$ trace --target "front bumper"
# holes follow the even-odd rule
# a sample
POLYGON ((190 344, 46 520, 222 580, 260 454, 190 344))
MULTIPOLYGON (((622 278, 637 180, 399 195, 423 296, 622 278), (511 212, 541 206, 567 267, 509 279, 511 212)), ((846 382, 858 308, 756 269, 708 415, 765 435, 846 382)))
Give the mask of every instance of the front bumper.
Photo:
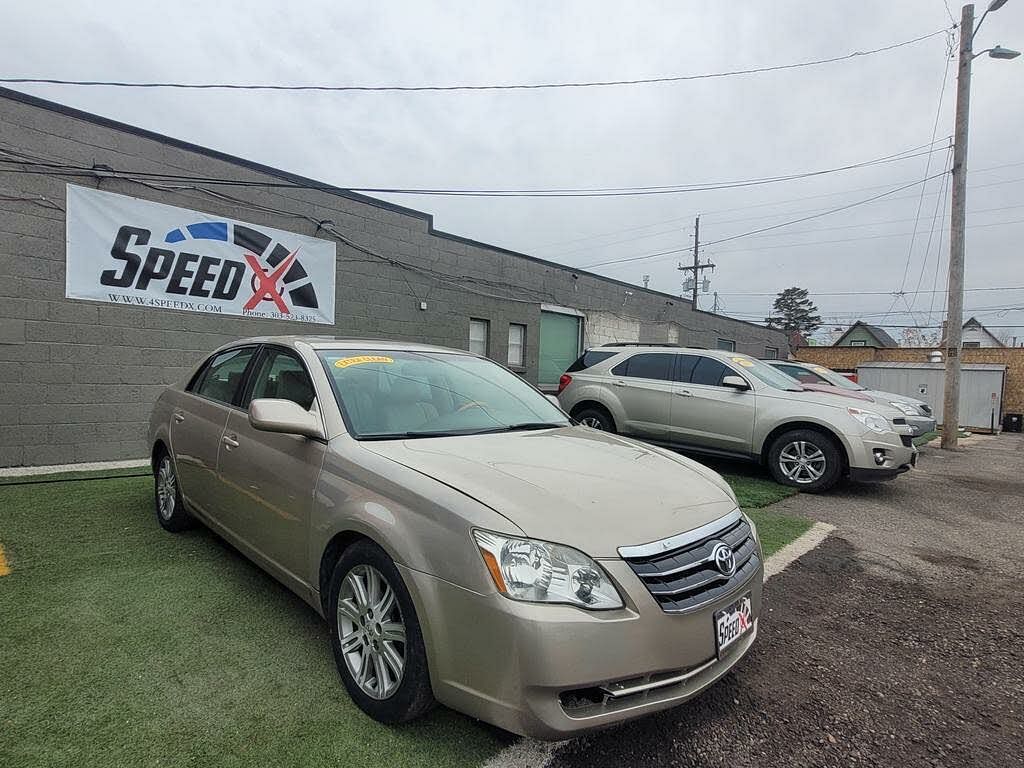
POLYGON ((911 427, 911 437, 918 437, 924 434, 934 431, 936 428, 936 419, 926 416, 906 416, 907 425, 911 427))
POLYGON ((569 606, 515 602, 496 593, 481 595, 417 571, 402 569, 416 601, 428 651, 432 684, 436 698, 447 706, 519 734, 549 740, 570 738, 584 732, 675 706, 699 694, 737 664, 755 640, 761 605, 763 566, 730 593, 692 612, 674 615, 663 611, 624 560, 601 560, 601 564, 615 582, 624 598, 625 608, 608 611, 586 611, 569 606), (754 621, 752 630, 717 657, 713 614, 749 591, 754 621))
POLYGON ((912 441, 912 435, 908 425, 902 434, 891 432, 883 434, 869 432, 857 439, 851 439, 851 450, 849 472, 850 479, 857 481, 872 481, 892 479, 915 466, 918 452, 912 441))

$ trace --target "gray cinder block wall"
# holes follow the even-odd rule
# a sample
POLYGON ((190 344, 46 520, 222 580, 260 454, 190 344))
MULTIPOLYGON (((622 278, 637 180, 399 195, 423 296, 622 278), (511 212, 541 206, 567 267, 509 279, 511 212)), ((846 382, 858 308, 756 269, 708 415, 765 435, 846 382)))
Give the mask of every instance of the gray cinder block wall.
MULTIPOLYGON (((684 343, 714 348, 719 337, 735 340, 737 351, 762 356, 766 347, 787 348, 783 333, 693 309, 688 301, 434 230, 430 215, 347 192, 290 188, 220 188, 242 203, 234 203, 193 189, 167 189, 123 179, 60 172, 30 173, 0 161, 0 329, 0 466, 32 465, 145 457, 145 434, 150 406, 164 385, 180 378, 211 349, 234 338, 267 334, 300 333, 401 338, 467 349, 470 317, 490 320, 489 354, 498 361, 507 361, 508 323, 522 323, 527 329, 523 376, 536 383, 541 304, 552 304, 601 315, 604 328, 614 316, 639 325, 644 340, 670 332, 684 343), (119 306, 65 298, 65 194, 69 182, 329 239, 303 216, 329 221, 349 239, 414 269, 397 265, 337 243, 336 327, 119 306)), ((24 159, 89 168, 101 164, 119 170, 260 181, 311 181, 0 88, 0 149, 24 159)))

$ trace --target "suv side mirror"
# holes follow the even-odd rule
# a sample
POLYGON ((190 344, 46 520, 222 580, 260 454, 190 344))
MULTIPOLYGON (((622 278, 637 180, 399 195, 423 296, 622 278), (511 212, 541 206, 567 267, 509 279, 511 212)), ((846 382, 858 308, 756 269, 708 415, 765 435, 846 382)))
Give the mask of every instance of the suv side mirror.
POLYGON ((304 409, 292 400, 264 398, 251 400, 248 411, 248 421, 254 429, 269 432, 300 435, 311 438, 324 439, 324 433, 317 415, 304 409))
POLYGON ((741 391, 746 391, 750 389, 749 385, 743 377, 736 375, 725 375, 722 380, 722 386, 732 388, 741 391))

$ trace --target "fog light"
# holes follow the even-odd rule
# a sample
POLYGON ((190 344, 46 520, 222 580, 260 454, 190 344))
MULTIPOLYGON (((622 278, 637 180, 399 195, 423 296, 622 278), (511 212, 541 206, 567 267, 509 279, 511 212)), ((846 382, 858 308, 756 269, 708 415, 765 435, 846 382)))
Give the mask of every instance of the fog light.
POLYGON ((876 465, 883 465, 886 459, 886 457, 884 449, 877 449, 873 449, 874 458, 876 465))

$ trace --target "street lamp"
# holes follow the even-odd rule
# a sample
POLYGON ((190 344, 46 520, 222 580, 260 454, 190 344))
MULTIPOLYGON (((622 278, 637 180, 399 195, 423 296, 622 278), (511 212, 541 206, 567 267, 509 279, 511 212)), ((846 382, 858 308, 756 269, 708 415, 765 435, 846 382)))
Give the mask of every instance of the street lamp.
MULTIPOLYGON (((963 315, 963 297, 967 160, 971 67, 974 57, 973 40, 988 14, 1001 8, 1008 0, 992 0, 975 27, 974 20, 974 5, 970 4, 963 6, 959 31, 960 35, 954 150, 952 174, 952 191, 949 270, 945 342, 946 348, 945 386, 941 446, 946 449, 957 448, 959 425, 959 404, 963 315)), ((978 54, 987 53, 994 59, 1012 59, 1018 57, 1018 52, 997 45, 978 54)))

